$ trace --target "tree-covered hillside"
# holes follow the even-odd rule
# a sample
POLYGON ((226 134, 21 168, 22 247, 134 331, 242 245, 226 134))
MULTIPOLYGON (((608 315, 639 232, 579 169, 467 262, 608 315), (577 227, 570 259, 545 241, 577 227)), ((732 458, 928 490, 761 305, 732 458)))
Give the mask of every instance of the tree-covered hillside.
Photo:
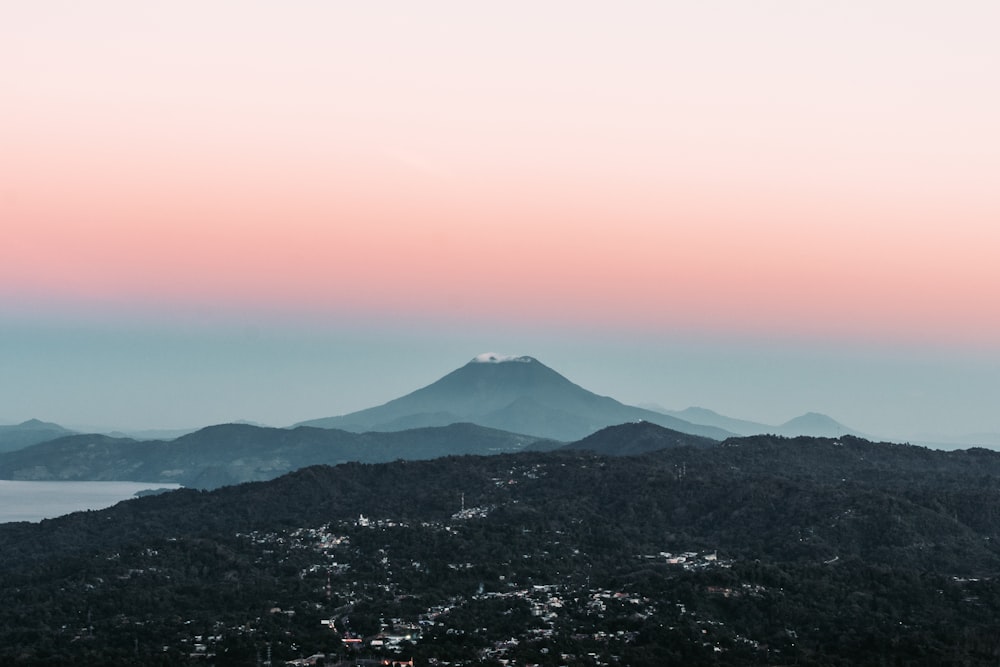
POLYGON ((757 437, 706 448, 678 447, 639 456, 609 457, 571 451, 455 457, 426 461, 310 467, 269 482, 242 484, 210 492, 182 490, 36 524, 0 525, 0 585, 8 603, 0 608, 0 662, 16 664, 253 664, 270 649, 275 660, 411 659, 417 664, 675 665, 995 665, 1000 658, 1000 587, 995 577, 1000 570, 1000 454, 981 450, 943 452, 860 440, 757 437))

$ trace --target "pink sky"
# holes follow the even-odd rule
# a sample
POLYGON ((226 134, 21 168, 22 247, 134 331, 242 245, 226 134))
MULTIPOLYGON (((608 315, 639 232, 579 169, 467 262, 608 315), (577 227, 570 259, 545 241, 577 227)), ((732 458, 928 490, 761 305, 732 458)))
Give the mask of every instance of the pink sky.
POLYGON ((991 81, 1000 69, 1000 6, 992 2, 789 2, 479 3, 59 2, 7 3, 0 11, 3 100, 0 112, 0 306, 39 302, 171 308, 211 304, 240 309, 509 320, 563 324, 621 321, 628 328, 995 345, 1000 338, 1000 129, 1000 96, 991 81))
POLYGON ((630 402, 705 406, 733 416, 777 423, 814 409, 867 433, 901 438, 938 433, 999 432, 1000 322, 1000 94, 994 81, 1000 68, 1000 5, 992 0, 758 0, 615 2, 357 2, 241 0, 15 0, 0 8, 0 424, 37 417, 75 426, 190 427, 240 418, 282 425, 371 406, 423 386, 486 350, 531 355, 591 390, 630 402))

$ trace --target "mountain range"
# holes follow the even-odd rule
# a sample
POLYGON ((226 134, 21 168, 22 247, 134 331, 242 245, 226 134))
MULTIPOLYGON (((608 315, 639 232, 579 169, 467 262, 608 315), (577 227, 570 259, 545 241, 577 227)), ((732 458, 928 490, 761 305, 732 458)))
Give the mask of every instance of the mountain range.
MULTIPOLYGON (((293 425, 337 429, 358 433, 373 431, 389 432, 466 422, 496 429, 566 442, 575 441, 609 425, 642 421, 653 423, 681 432, 721 440, 734 435, 772 434, 790 436, 837 437, 841 435, 865 435, 818 413, 808 413, 777 426, 729 417, 705 408, 693 407, 678 411, 655 406, 631 406, 584 389, 530 356, 516 357, 485 353, 429 385, 381 405, 346 414, 303 421, 293 425)), ((31 419, 20 424, 0 426, 0 454, 79 432, 52 423, 31 419)), ((100 431, 114 438, 138 440, 172 440, 200 429, 180 429, 100 431)))
POLYGON ((242 423, 211 426, 175 438, 143 439, 115 434, 78 434, 54 424, 32 420, 16 426, 0 427, 0 479, 172 482, 201 489, 269 479, 308 465, 426 459, 454 455, 554 450, 562 445, 607 454, 632 454, 685 445, 705 447, 739 434, 766 432, 790 436, 803 435, 837 437, 854 433, 823 414, 809 413, 776 428, 725 417, 709 410, 694 408, 672 414, 631 406, 584 389, 532 357, 483 354, 427 386, 379 406, 340 416, 312 420, 284 429, 242 423))

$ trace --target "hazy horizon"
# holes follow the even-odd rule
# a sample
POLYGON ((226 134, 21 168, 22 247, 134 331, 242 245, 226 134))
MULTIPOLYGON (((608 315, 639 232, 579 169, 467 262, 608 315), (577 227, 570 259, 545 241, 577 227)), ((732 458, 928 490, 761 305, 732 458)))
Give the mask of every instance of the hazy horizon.
POLYGON ((530 355, 589 390, 632 404, 708 408, 729 416, 775 424, 814 410, 872 436, 903 440, 937 434, 1000 433, 1000 261, 1000 188, 1000 94, 987 83, 1000 65, 1000 5, 989 2, 720 2, 378 3, 149 2, 39 0, 0 7, 0 54, 6 63, 0 142, 5 158, 0 168, 0 419, 137 429, 190 428, 240 419, 282 426, 377 405, 428 384, 486 350, 530 355))
MULTIPOLYGON (((510 350, 486 343, 463 354, 467 333, 413 331, 388 340, 366 340, 366 331, 357 331, 350 337, 313 327, 308 333, 261 329, 178 331, 164 325, 148 330, 75 329, 68 349, 48 346, 48 363, 31 362, 38 375, 27 380, 36 395, 20 391, 21 414, 9 414, 18 401, 6 397, 0 423, 16 423, 33 417, 70 427, 132 430, 183 429, 235 421, 247 421, 282 427, 309 419, 338 415, 384 403, 435 381, 486 350, 510 350), (136 372, 157 378, 156 382, 134 384, 136 372), (101 396, 86 393, 91 385, 101 388, 101 396), (122 365, 101 366, 110 357, 122 365), (35 414, 26 411, 37 405, 47 406, 35 414)), ((585 388, 632 405, 653 404, 676 411, 693 406, 711 409, 728 416, 777 425, 808 412, 820 412, 868 435, 902 441, 998 432, 991 408, 975 402, 978 394, 989 399, 996 371, 973 357, 935 357, 935 351, 811 346, 787 342, 639 339, 622 346, 580 335, 570 343, 557 334, 532 333, 535 349, 513 348, 513 353, 530 355, 585 388)))

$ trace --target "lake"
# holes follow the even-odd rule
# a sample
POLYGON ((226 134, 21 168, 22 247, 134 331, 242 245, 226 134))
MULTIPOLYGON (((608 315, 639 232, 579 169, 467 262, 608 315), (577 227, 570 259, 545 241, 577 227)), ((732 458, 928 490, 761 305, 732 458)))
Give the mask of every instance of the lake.
POLYGON ((138 491, 165 488, 174 489, 181 487, 177 484, 150 482, 137 482, 115 481, 111 482, 75 481, 22 481, 0 480, 0 523, 19 521, 38 521, 78 511, 103 509, 130 498, 138 491))

